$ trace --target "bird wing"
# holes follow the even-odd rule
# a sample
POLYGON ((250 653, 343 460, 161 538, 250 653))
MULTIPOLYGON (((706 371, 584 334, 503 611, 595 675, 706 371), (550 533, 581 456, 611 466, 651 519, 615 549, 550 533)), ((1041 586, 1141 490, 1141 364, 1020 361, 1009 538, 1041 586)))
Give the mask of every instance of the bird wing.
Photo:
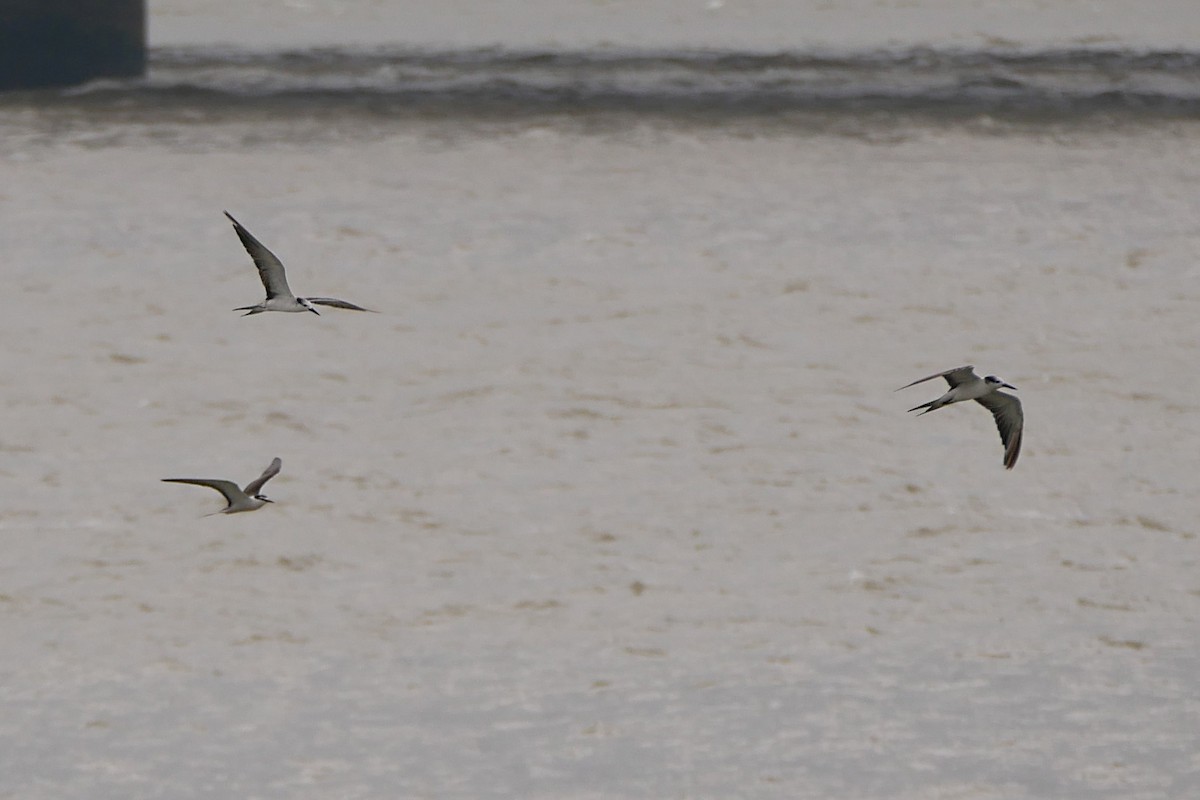
POLYGON ((242 498, 242 491, 233 481, 213 479, 173 478, 171 479, 162 479, 163 482, 172 482, 209 487, 220 492, 231 505, 242 498))
POLYGON ((284 267, 281 261, 234 218, 225 210, 225 215, 231 221, 242 244, 254 261, 265 289, 268 300, 277 297, 295 297, 287 284, 284 267))
POLYGON ((941 377, 945 378, 951 389, 961 384, 975 379, 976 377, 973 372, 973 366, 967 365, 931 375, 913 382, 896 390, 897 391, 937 378, 941 377))
POLYGON ((280 472, 282 463, 280 458, 276 457, 262 474, 255 480, 247 485, 244 490, 245 494, 251 498, 259 494, 263 486, 272 478, 280 472))
POLYGON ((379 313, 370 309, 364 308, 346 301, 334 298, 318 297, 308 297, 306 299, 315 304, 323 305, 337 308, 374 313, 379 313))
POLYGON ((991 411, 997 426, 1002 442, 1005 447, 1004 464, 1007 469, 1013 469, 1019 455, 1022 441, 1023 423, 1023 413, 1020 400, 1015 396, 1007 393, 996 391, 975 399, 976 401, 991 411))

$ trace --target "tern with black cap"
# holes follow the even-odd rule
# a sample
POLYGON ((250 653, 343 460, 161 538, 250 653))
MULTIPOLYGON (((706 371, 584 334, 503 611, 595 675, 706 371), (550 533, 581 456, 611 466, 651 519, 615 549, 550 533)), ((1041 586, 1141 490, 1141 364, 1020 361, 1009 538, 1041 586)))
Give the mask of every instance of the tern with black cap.
POLYGON ((233 481, 218 479, 182 478, 161 479, 164 481, 202 486, 214 489, 221 493, 227 501, 227 507, 214 513, 229 514, 256 510, 266 504, 274 502, 261 493, 263 485, 280 472, 282 460, 276 457, 262 474, 243 489, 239 488, 233 481))
POLYGON ((1017 389, 1011 385, 992 375, 981 378, 973 373, 973 366, 969 365, 937 373, 918 380, 901 388, 907 388, 940 377, 945 378, 950 388, 943 396, 908 410, 913 411, 924 409, 919 416, 951 404, 973 399, 992 412, 1005 450, 1003 464, 1008 469, 1013 469, 1020 452, 1023 427, 1023 413, 1020 400, 1014 395, 998 391, 1002 387, 1017 389))
POLYGON ((277 256, 273 253, 226 211, 225 216, 231 221, 240 240, 254 262, 266 292, 266 299, 258 305, 237 308, 233 310, 248 311, 244 316, 262 313, 266 311, 289 312, 310 312, 320 315, 313 304, 366 312, 373 311, 340 299, 323 297, 298 297, 293 294, 288 285, 283 264, 277 256))

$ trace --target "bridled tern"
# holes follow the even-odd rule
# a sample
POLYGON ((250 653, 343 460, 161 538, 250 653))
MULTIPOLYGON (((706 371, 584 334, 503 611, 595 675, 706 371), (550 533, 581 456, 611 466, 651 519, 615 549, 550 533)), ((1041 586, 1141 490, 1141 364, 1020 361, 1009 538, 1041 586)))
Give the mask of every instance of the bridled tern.
POLYGON ((217 479, 204 479, 182 478, 161 479, 165 482, 172 482, 204 486, 217 490, 224 496, 228 504, 223 510, 214 513, 228 514, 255 510, 272 501, 260 493, 265 483, 278 474, 281 468, 281 459, 276 457, 262 474, 258 478, 247 485, 243 491, 232 481, 217 479))
POLYGON ((266 291, 266 298, 263 303, 254 306, 240 307, 233 310, 247 311, 246 316, 268 311, 289 312, 310 312, 319 315, 314 304, 358 311, 372 311, 340 299, 320 297, 296 297, 287 284, 283 263, 276 256, 226 211, 225 215, 232 223, 239 238, 254 262, 266 291))
POLYGON ((1005 448, 1004 464, 1007 469, 1013 469, 1019 455, 1022 440, 1023 416, 1021 402, 1016 396, 998 391, 1002 387, 1017 388, 992 375, 981 378, 974 374, 973 367, 969 365, 934 374, 905 385, 902 389, 939 377, 945 378, 951 388, 943 396, 908 410, 924 409, 919 416, 957 402, 974 400, 992 412, 1005 448))

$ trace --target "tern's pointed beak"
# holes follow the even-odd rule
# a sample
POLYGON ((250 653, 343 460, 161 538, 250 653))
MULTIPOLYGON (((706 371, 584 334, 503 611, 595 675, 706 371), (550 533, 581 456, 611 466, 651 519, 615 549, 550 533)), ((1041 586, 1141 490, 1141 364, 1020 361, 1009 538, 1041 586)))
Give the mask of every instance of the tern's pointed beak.
POLYGON ((1001 385, 1002 387, 1006 387, 1017 391, 1017 387, 1007 383, 1002 383, 1001 385))
POLYGON ((308 310, 317 315, 320 316, 319 312, 314 308, 310 306, 308 310))

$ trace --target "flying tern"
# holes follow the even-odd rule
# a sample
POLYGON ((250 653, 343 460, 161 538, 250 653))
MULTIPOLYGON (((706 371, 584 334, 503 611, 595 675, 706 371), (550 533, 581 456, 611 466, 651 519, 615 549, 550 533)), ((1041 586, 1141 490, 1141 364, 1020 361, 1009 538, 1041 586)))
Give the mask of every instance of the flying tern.
POLYGON ((263 485, 280 472, 282 460, 277 456, 259 477, 241 489, 233 481, 217 479, 175 478, 161 479, 165 482, 183 483, 213 488, 223 495, 229 505, 216 513, 228 514, 255 510, 266 504, 274 502, 261 493, 263 485))
POLYGON ((902 389, 940 377, 945 378, 950 388, 943 396, 908 410, 913 411, 924 409, 919 416, 960 401, 974 400, 984 406, 992 413, 1005 449, 1004 465, 1008 470, 1013 468, 1019 455, 1022 441, 1023 417, 1021 402, 1016 396, 998 391, 1002 387, 1017 388, 992 375, 981 378, 974 374, 973 367, 969 365, 934 374, 905 385, 902 389))
POLYGON ((272 252, 226 211, 225 216, 231 221, 240 240, 254 262, 266 291, 266 299, 258 305, 237 308, 233 310, 247 311, 246 316, 268 311, 289 312, 300 312, 309 311, 320 316, 313 304, 358 311, 373 311, 340 299, 323 297, 298 297, 293 294, 288 285, 283 264, 276 255, 272 252))

